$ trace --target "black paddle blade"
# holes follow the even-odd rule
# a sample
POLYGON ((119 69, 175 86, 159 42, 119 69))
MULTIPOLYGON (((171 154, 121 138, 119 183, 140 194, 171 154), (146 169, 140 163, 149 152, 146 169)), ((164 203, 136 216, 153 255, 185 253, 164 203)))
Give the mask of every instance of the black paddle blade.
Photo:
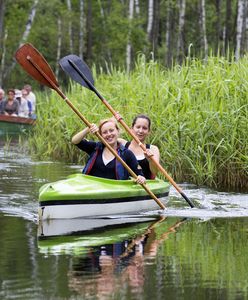
POLYGON ((24 44, 16 51, 15 56, 16 60, 29 75, 42 84, 54 89, 54 88, 58 87, 58 83, 53 72, 51 68, 45 59, 42 55, 32 44, 28 43, 27 43, 25 44, 24 44))
POLYGON ((59 63, 61 67, 70 77, 81 85, 92 90, 93 90, 94 85, 94 81, 93 77, 89 68, 86 64, 81 58, 76 55, 71 54, 60 59, 59 63))

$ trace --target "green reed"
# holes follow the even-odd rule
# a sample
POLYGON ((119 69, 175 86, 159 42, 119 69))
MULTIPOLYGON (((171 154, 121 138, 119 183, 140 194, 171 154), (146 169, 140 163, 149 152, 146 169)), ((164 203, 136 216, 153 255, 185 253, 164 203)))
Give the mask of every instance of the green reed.
MULTIPOLYGON (((126 123, 130 126, 134 116, 139 113, 146 113, 152 118, 152 129, 150 141, 158 146, 161 152, 161 163, 174 179, 180 182, 184 181, 221 188, 240 189, 248 190, 248 154, 247 135, 248 127, 247 122, 248 116, 247 97, 248 83, 247 79, 248 57, 242 58, 239 62, 229 61, 222 57, 209 57, 207 63, 196 59, 187 59, 183 66, 176 65, 170 70, 162 68, 158 63, 153 61, 147 62, 144 57, 140 55, 134 70, 129 74, 120 69, 109 67, 108 74, 93 69, 95 80, 95 86, 115 110, 123 116, 126 123)), ((31 152, 39 158, 45 159, 50 158, 85 163, 85 157, 70 143, 71 135, 85 127, 83 123, 55 92, 38 95, 38 123, 29 142, 31 152)), ((100 119, 113 116, 94 93, 72 81, 66 95, 89 121, 97 123, 100 119)), ((126 133, 122 131, 123 137, 129 138, 126 133)))

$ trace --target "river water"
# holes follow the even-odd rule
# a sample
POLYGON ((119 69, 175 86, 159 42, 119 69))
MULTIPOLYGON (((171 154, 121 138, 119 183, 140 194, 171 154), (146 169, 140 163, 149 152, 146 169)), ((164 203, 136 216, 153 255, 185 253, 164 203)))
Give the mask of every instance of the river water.
POLYGON ((0 299, 248 299, 248 258, 247 254, 248 222, 248 194, 219 192, 203 187, 186 184, 180 185, 185 193, 195 203, 196 208, 191 209, 178 193, 171 187, 168 209, 163 213, 155 211, 144 214, 122 218, 88 219, 52 221, 48 223, 39 224, 37 212, 39 188, 45 183, 62 179, 71 174, 80 172, 81 166, 63 163, 56 163, 49 161, 34 161, 27 154, 23 154, 17 142, 6 147, 2 141, 0 148, 0 237, 1 244, 0 259, 0 299))

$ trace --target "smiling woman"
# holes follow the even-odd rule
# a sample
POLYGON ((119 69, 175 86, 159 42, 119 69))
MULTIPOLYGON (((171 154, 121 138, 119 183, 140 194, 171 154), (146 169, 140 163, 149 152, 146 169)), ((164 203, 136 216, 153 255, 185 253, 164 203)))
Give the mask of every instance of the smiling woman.
POLYGON ((125 141, 127 140, 119 139, 119 140, 124 146, 132 151, 135 155, 138 161, 138 162, 142 169, 144 176, 148 179, 154 179, 158 171, 156 164, 149 158, 153 157, 158 164, 160 159, 160 154, 159 150, 157 146, 145 143, 146 140, 150 133, 151 127, 151 122, 150 118, 146 115, 141 114, 136 116, 133 120, 132 125, 132 132, 136 135, 140 142, 146 146, 146 153, 134 139, 130 142, 125 141))
POLYGON ((89 133, 93 134, 99 131, 104 140, 113 148, 128 166, 132 169, 134 173, 138 175, 136 182, 142 184, 146 182, 141 169, 139 169, 137 160, 134 154, 119 143, 118 142, 119 133, 119 129, 117 124, 114 119, 108 119, 100 121, 99 128, 93 123, 90 128, 86 128, 73 136, 72 141, 78 148, 86 152, 90 156, 83 170, 84 175, 85 174, 111 179, 116 179, 125 180, 129 178, 129 173, 123 166, 116 158, 111 151, 100 142, 89 141, 85 139, 86 135, 89 133))

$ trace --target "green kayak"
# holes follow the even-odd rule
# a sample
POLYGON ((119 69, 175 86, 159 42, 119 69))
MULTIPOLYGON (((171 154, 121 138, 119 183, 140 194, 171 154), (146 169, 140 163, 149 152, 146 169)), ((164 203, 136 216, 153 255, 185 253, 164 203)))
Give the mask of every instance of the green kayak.
MULTIPOLYGON (((154 210, 159 209, 158 205, 146 192, 143 187, 137 184, 132 180, 113 180, 80 174, 69 175, 68 179, 46 184, 40 188, 39 195, 39 219, 59 219, 101 216, 131 213, 154 210)), ((169 193, 170 183, 159 179, 147 180, 147 187, 159 198, 161 202, 165 204, 169 193)))

